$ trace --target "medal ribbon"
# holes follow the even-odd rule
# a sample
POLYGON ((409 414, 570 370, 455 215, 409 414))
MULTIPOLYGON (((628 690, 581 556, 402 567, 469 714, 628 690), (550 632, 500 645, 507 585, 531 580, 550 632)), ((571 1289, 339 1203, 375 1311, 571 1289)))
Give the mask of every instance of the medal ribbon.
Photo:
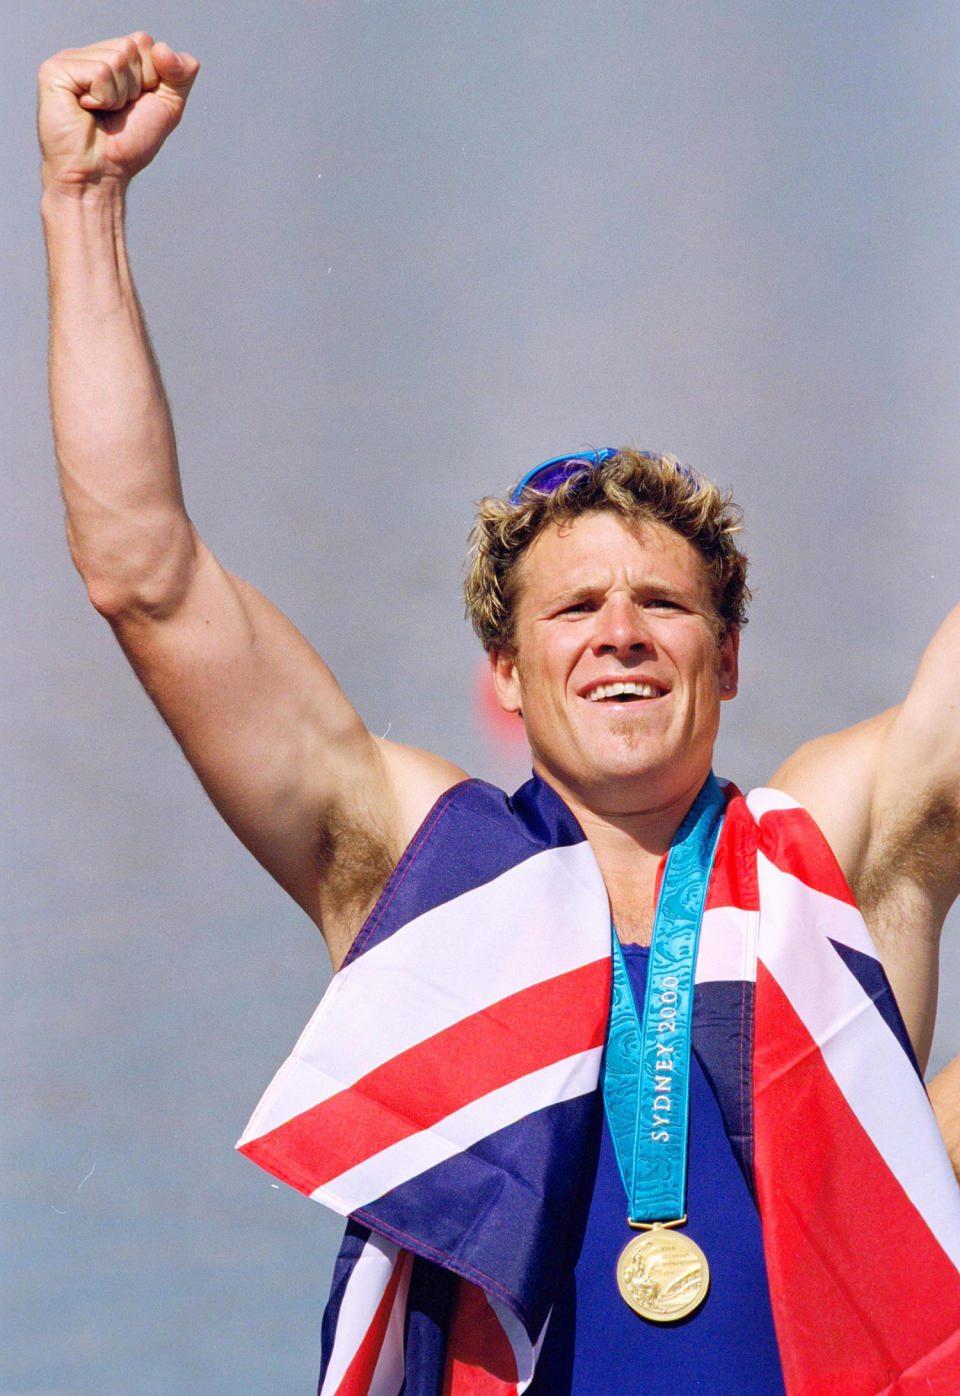
POLYGON ((642 1020, 638 1014, 619 941, 614 927, 612 1003, 603 1066, 604 1105, 628 1202, 630 1223, 678 1222, 685 1217, 692 1013, 696 954, 709 879, 726 803, 712 771, 679 829, 669 850, 655 917, 642 1020))

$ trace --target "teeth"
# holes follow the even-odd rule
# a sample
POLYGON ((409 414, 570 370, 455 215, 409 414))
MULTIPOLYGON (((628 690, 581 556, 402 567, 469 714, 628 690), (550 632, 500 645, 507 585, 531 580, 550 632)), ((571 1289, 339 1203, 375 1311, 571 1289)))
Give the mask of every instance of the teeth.
POLYGON ((651 684, 627 681, 598 686, 588 694, 589 701, 596 702, 625 695, 641 698, 654 698, 659 696, 659 690, 651 684))

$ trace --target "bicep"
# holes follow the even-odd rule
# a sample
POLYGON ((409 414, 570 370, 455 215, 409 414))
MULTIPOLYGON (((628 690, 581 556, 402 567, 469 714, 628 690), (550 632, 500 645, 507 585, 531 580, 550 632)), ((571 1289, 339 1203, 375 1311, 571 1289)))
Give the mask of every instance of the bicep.
POLYGON ((870 812, 870 841, 875 865, 882 858, 930 907, 930 927, 937 933, 960 888, 960 608, 955 608, 937 631, 923 655, 914 680, 904 702, 895 709, 876 756, 870 812))
POLYGON ((933 892, 935 882, 954 883, 960 868, 960 609, 953 609, 928 645, 904 702, 858 725, 807 744, 786 761, 770 782, 801 801, 817 819, 852 883, 889 843, 894 829, 901 843, 937 840, 937 858, 916 864, 921 883, 933 892))
POLYGON ((113 623, 128 657, 219 812, 255 856, 316 921, 321 922, 323 882, 330 872, 330 828, 337 823, 362 827, 381 840, 388 855, 407 841, 406 823, 414 817, 396 791, 389 764, 322 659, 292 623, 252 586, 226 572, 199 541, 193 577, 174 613, 163 617, 127 616, 113 623))
POLYGON ((916 804, 924 818, 926 809, 933 804, 942 809, 947 804, 960 811, 960 605, 947 616, 925 650, 907 697, 898 709, 878 769, 877 801, 916 804))

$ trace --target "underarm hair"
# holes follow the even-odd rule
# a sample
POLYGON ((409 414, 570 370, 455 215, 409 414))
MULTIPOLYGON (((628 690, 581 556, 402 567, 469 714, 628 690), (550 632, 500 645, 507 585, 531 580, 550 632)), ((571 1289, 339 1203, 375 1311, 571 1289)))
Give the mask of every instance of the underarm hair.
POLYGON ((315 844, 317 869, 323 888, 323 902, 337 917, 356 921, 356 929, 377 900, 398 861, 400 851, 393 848, 386 830, 369 821, 352 820, 341 814, 331 814, 318 825, 315 844))
POLYGON ((908 896, 908 888, 916 888, 927 894, 957 893, 960 888, 960 803, 942 794, 935 794, 918 810, 906 810, 894 821, 879 830, 869 853, 864 873, 854 890, 862 910, 869 921, 869 912, 908 896))

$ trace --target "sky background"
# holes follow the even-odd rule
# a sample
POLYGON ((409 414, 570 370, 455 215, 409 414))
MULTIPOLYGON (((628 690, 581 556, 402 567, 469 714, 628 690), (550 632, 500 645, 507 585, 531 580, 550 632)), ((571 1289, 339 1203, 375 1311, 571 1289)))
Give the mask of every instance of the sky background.
MULTIPOLYGON (((64 547, 45 398, 45 307, 33 109, 35 68, 51 52, 143 26, 202 61, 184 123, 132 191, 128 233, 136 276, 173 405, 191 516, 221 559, 273 597, 319 648, 373 730, 441 752, 477 774, 511 785, 525 776, 524 750, 485 727, 476 702, 479 650, 461 615, 462 559, 475 500, 504 489, 537 460, 584 445, 629 443, 673 452, 732 489, 745 510, 755 601, 743 641, 741 697, 726 708, 717 769, 745 786, 761 783, 799 743, 900 701, 928 638, 957 596, 960 10, 943 0, 683 2, 535 0, 276 0, 269 6, 190 0, 3 0, 7 115, 2 127, 0 437, 7 503, 0 520, 3 764, 2 1053, 0 1393, 4 1396, 290 1395, 315 1389, 320 1318, 340 1224, 233 1153, 232 1142, 320 996, 329 973, 317 932, 221 826, 85 597, 64 547)), ((948 923, 935 1065, 960 1046, 960 919, 948 923)))

